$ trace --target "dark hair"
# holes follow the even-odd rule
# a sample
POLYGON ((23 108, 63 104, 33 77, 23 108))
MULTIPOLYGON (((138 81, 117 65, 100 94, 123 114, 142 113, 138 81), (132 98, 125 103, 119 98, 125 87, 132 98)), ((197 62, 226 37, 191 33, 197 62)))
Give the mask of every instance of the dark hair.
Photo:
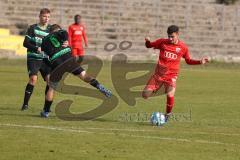
POLYGON ((179 27, 175 25, 172 25, 168 27, 167 32, 169 34, 171 34, 175 32, 179 32, 179 27))
POLYGON ((58 29, 61 29, 60 25, 56 24, 54 24, 50 26, 49 32, 51 33, 58 29))
POLYGON ((75 19, 78 17, 82 18, 81 17, 78 13, 77 15, 74 16, 74 20, 75 19))
POLYGON ((40 10, 40 15, 45 14, 50 14, 50 10, 48 8, 44 8, 40 10))

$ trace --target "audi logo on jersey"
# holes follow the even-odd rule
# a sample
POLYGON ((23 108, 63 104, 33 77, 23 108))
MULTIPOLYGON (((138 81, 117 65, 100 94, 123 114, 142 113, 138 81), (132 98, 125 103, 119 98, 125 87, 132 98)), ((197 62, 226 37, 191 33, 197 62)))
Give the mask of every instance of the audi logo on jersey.
POLYGON ((77 35, 82 35, 82 31, 75 31, 74 34, 77 35))
POLYGON ((171 52, 169 52, 165 51, 164 54, 165 57, 168 58, 175 60, 177 59, 177 55, 171 52))

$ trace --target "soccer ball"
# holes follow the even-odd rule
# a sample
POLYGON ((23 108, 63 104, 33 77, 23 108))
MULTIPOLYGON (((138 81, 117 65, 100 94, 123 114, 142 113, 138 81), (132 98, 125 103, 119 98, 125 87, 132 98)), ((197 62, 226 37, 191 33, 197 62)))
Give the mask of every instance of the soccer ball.
POLYGON ((162 126, 165 122, 166 124, 166 119, 164 114, 159 112, 153 112, 151 116, 151 120, 150 118, 152 124, 158 126, 162 126))

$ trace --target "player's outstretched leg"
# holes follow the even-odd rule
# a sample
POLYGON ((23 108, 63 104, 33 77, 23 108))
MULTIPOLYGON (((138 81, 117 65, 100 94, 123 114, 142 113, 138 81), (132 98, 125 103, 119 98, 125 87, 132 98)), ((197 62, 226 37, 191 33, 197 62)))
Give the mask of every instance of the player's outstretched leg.
POLYGON ((88 83, 90 84, 94 87, 96 88, 107 97, 108 97, 108 98, 112 96, 112 95, 111 91, 107 89, 95 79, 93 79, 88 83))
POLYGON ((87 75, 86 71, 82 71, 78 76, 79 78, 87 83, 88 83, 94 87, 96 88, 107 97, 108 97, 108 98, 112 96, 112 95, 111 91, 106 88, 95 79, 91 77, 88 75, 87 75))

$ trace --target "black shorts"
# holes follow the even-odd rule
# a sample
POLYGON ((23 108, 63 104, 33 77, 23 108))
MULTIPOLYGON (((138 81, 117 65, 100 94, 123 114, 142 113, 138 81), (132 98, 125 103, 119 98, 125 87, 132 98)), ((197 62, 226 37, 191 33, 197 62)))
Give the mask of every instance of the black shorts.
POLYGON ((51 61, 52 72, 50 74, 50 81, 55 82, 56 82, 60 81, 64 73, 69 72, 67 73, 71 73, 75 75, 79 75, 80 73, 84 71, 84 70, 79 64, 74 57, 69 54, 65 54, 63 55, 52 62, 51 61))
POLYGON ((40 70, 41 75, 45 81, 45 77, 49 74, 50 74, 51 70, 51 68, 47 63, 45 60, 40 60, 28 59, 27 62, 27 68, 29 76, 29 77, 33 75, 37 75, 40 70))

